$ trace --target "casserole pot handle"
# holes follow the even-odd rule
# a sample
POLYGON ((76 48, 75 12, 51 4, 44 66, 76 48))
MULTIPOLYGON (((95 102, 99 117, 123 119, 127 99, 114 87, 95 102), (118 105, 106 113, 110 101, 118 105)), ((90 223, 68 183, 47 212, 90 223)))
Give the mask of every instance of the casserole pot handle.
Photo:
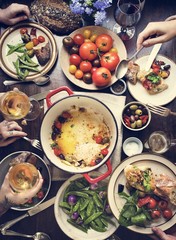
POLYGON ((103 174, 95 178, 91 178, 88 174, 89 173, 86 173, 82 174, 89 183, 96 183, 100 181, 101 181, 109 176, 112 172, 112 166, 110 162, 110 158, 106 163, 107 168, 108 168, 107 172, 106 172, 103 174))
POLYGON ((47 97, 46 95, 46 101, 48 109, 50 107, 51 107, 52 104, 51 99, 52 96, 62 91, 65 91, 69 94, 67 95, 72 95, 73 93, 73 91, 69 88, 67 86, 63 86, 58 88, 57 88, 48 93, 47 97))

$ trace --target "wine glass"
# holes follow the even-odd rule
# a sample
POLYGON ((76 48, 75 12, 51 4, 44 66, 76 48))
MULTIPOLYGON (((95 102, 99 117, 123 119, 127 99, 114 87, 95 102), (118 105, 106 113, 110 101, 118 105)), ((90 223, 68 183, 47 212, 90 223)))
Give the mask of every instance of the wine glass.
POLYGON ((140 0, 118 0, 116 10, 115 8, 114 16, 116 22, 118 22, 114 25, 113 30, 115 32, 120 36, 122 40, 128 40, 132 38, 134 36, 135 32, 135 26, 138 22, 140 20, 141 14, 141 4, 140 0))
POLYGON ((24 119, 28 121, 34 120, 35 119, 39 116, 40 112, 40 106, 39 102, 32 98, 30 98, 24 93, 18 90, 11 90, 13 91, 9 91, 3 94, 0 99, 0 110, 6 120, 15 120, 24 119))

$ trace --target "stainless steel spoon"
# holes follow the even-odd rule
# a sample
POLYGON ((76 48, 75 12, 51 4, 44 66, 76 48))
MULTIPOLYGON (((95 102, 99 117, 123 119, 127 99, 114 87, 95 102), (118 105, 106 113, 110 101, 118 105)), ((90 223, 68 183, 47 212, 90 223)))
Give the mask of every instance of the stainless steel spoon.
POLYGON ((117 79, 123 78, 127 72, 128 68, 128 62, 132 60, 143 48, 143 45, 139 50, 134 53, 130 58, 125 59, 121 61, 120 61, 115 70, 115 75, 117 79))
POLYGON ((12 80, 6 80, 2 83, 6 86, 7 86, 15 84, 19 84, 24 83, 33 82, 37 85, 41 86, 49 82, 50 80, 50 76, 48 75, 44 75, 46 76, 41 76, 28 81, 12 80))
POLYGON ((19 236, 29 238, 33 238, 35 240, 51 240, 50 236, 43 232, 37 232, 33 235, 31 235, 15 232, 16 231, 7 230, 7 231, 3 233, 2 231, 3 236, 4 235, 13 236, 19 236))

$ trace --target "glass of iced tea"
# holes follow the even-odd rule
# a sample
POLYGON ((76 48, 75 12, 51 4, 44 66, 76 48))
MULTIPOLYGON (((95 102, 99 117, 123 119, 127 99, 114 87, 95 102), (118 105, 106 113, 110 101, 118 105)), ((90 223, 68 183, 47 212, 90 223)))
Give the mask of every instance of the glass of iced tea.
POLYGON ((32 99, 31 99, 24 93, 20 91, 18 91, 13 90, 5 93, 0 97, 0 110, 6 120, 16 120, 20 119, 33 120, 37 118, 40 112, 40 105, 36 100, 32 99))
POLYGON ((12 189, 16 192, 21 192, 32 188, 36 183, 39 177, 39 174, 37 169, 33 164, 25 162, 21 163, 19 163, 13 166, 9 171, 9 182, 12 189))

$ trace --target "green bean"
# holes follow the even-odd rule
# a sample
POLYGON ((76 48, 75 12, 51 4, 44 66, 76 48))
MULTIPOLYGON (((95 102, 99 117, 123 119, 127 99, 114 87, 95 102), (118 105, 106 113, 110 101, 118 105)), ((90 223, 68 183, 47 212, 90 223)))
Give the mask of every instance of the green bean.
POLYGON ((74 221, 71 219, 67 219, 67 221, 75 227, 81 230, 86 233, 87 233, 87 228, 83 227, 84 226, 79 225, 74 221))
POLYGON ((75 185, 79 188, 77 189, 83 189, 85 186, 81 183, 77 181, 75 181, 75 185))
POLYGON ((102 215, 102 212, 97 212, 95 213, 89 217, 84 221, 85 226, 86 225, 90 223, 101 215, 102 215))
POLYGON ((26 45, 24 43, 20 43, 16 45, 15 44, 13 48, 10 48, 8 52, 7 51, 7 56, 13 53, 18 49, 26 45))
POLYGON ((99 217, 94 220, 98 227, 103 228, 103 224, 100 218, 99 217))
POLYGON ((40 71, 35 67, 33 67, 21 64, 20 67, 20 69, 27 69, 31 71, 38 72, 40 71))
POLYGON ((98 207, 103 209, 103 205, 102 201, 97 193, 94 193, 93 198, 93 199, 95 203, 98 207))
POLYGON ((100 219, 102 223, 105 227, 108 227, 108 222, 106 221, 107 220, 101 217, 100 219))
POLYGON ((92 196, 94 195, 95 191, 91 190, 84 190, 82 191, 92 196))
POLYGON ((89 199, 89 195, 85 193, 77 191, 71 191, 66 194, 67 196, 70 195, 74 195, 85 198, 89 199))
POLYGON ((33 62, 33 63, 26 61, 25 61, 21 58, 19 57, 20 62, 25 65, 27 66, 34 67, 36 67, 40 65, 38 64, 33 62))
POLYGON ((94 206, 94 202, 93 201, 89 201, 89 203, 87 207, 86 214, 88 218, 92 213, 94 206))
POLYGON ((106 228, 101 228, 94 223, 96 222, 91 222, 90 225, 92 228, 93 229, 96 231, 101 232, 105 232, 106 230, 106 228))
POLYGON ((79 215, 80 215, 82 220, 84 220, 87 216, 86 217, 86 213, 83 209, 83 211, 79 211, 79 215))
MULTIPOLYGON (((22 47, 19 48, 14 52, 23 53, 25 52, 25 49, 22 47)), ((14 46, 9 44, 6 45, 11 49, 15 47, 14 46)))
POLYGON ((106 216, 103 214, 102 213, 101 218, 105 219, 105 220, 109 223, 116 227, 116 225, 111 218, 112 217, 106 216))
POLYGON ((17 75, 20 80, 24 80, 24 75, 20 69, 19 66, 19 61, 17 58, 16 62, 13 62, 13 64, 16 70, 17 75))
POLYGON ((73 212, 79 211, 78 210, 80 206, 80 200, 76 201, 78 202, 73 206, 73 212))
MULTIPOLYGON (((89 203, 89 199, 83 199, 84 200, 80 205, 80 211, 82 211, 87 207, 89 203)), ((80 199, 82 200, 82 198, 80 199)))
POLYGON ((65 208, 70 210, 71 208, 71 206, 66 202, 60 202, 59 205, 60 207, 65 208))

